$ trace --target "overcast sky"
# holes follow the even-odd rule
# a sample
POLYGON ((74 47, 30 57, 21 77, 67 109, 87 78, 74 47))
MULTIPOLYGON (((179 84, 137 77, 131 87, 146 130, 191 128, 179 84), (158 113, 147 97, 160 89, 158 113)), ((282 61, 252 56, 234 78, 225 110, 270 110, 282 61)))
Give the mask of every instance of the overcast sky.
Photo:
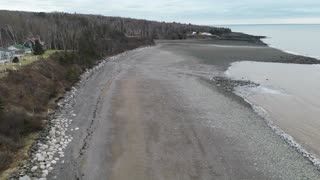
POLYGON ((99 14, 109 16, 118 16, 172 22, 172 21, 188 23, 211 25, 220 24, 263 24, 286 23, 320 23, 320 0, 232 0, 26 0, 0 0, 0 9, 13 10, 36 11, 42 11, 47 12, 56 11, 63 12, 93 14, 99 14))

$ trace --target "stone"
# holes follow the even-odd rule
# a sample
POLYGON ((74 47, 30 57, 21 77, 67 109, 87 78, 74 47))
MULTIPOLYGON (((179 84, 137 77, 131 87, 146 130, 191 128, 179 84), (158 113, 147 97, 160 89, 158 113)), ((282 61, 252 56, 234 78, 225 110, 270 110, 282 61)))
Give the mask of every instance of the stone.
POLYGON ((32 179, 28 176, 26 175, 24 176, 19 178, 19 180, 30 180, 32 179))
POLYGON ((44 157, 43 156, 39 156, 38 159, 38 161, 44 161, 44 157))
POLYGON ((31 172, 33 172, 37 170, 38 168, 38 166, 34 166, 31 168, 31 172))

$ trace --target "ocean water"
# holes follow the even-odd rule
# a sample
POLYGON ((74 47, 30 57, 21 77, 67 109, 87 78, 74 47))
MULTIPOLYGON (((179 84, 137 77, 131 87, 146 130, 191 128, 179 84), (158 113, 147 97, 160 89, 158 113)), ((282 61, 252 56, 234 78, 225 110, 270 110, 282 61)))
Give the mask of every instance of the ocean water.
POLYGON ((231 28, 234 32, 242 32, 254 35, 263 35, 268 37, 262 40, 271 46, 285 51, 297 54, 313 57, 320 59, 320 24, 313 24, 311 25, 229 25, 223 26, 231 28))
MULTIPOLYGON (((320 100, 320 85, 319 81, 320 77, 320 65, 309 65, 295 64, 275 63, 244 61, 233 63, 225 73, 228 78, 239 80, 248 80, 260 84, 258 87, 248 86, 240 87, 236 88, 235 93, 239 95, 255 107, 259 107, 260 111, 259 114, 266 114, 274 126, 280 128, 285 134, 289 134, 294 140, 290 140, 291 142, 295 141, 315 157, 320 160, 320 100)), ((296 148, 300 146, 293 144, 296 148)))

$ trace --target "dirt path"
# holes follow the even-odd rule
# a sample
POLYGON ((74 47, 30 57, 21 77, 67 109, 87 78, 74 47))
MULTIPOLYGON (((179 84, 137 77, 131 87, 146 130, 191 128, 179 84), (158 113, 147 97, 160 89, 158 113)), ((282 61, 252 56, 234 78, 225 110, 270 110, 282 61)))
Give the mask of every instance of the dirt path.
POLYGON ((158 46, 135 51, 106 64, 100 71, 95 74, 82 86, 76 98, 77 102, 74 106, 74 111, 77 115, 72 126, 80 127, 79 131, 73 133, 74 139, 67 149, 65 163, 58 166, 50 177, 58 179, 77 179, 148 180, 152 179, 156 180, 243 179, 320 179, 319 173, 310 163, 286 144, 268 128, 264 121, 253 112, 250 107, 234 96, 222 94, 217 90, 215 86, 200 79, 200 77, 209 78, 220 73, 215 65, 200 64, 201 60, 185 54, 168 50, 167 45, 158 46))

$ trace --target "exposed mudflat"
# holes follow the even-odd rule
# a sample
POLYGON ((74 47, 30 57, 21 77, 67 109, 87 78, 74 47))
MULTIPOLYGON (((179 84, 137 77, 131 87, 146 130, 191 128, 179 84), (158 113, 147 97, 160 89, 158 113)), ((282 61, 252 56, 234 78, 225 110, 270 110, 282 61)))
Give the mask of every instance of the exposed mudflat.
POLYGON ((105 64, 88 78, 79 86, 72 105, 72 111, 61 111, 66 115, 74 113, 69 128, 80 127, 77 131, 65 131, 74 138, 68 145, 64 153, 63 163, 57 163, 54 170, 48 174, 49 179, 69 180, 73 179, 148 180, 153 179, 158 180, 239 179, 320 179, 319 171, 306 159, 287 144, 268 127, 264 120, 254 113, 251 107, 234 96, 221 92, 216 83, 210 81, 213 77, 221 75, 231 61, 252 57, 256 60, 275 59, 287 54, 268 47, 258 48, 233 48, 193 43, 187 44, 174 43, 176 44, 161 43, 156 46, 132 51, 105 64))

